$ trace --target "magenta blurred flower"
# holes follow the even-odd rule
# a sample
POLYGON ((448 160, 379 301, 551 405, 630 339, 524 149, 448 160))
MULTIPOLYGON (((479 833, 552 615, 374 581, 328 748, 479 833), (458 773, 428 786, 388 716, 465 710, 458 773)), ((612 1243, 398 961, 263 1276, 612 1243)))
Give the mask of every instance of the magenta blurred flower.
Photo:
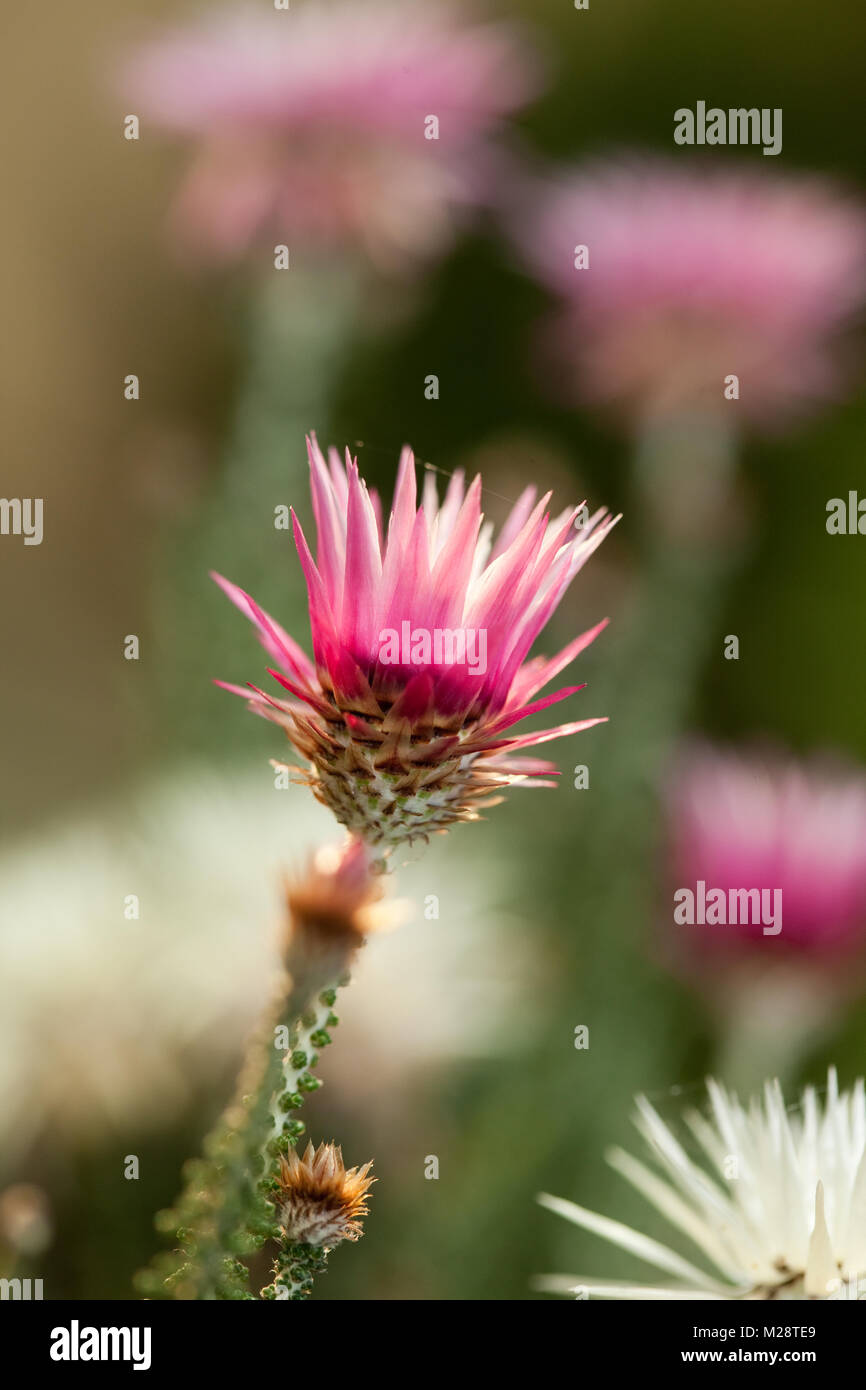
POLYGON ((432 473, 427 473, 421 505, 417 507, 415 459, 408 447, 402 453, 392 511, 384 534, 378 497, 369 491, 349 455, 344 466, 333 449, 326 462, 314 438, 308 442, 318 545, 314 561, 300 524, 294 519, 296 545, 307 582, 315 662, 242 589, 214 575, 228 596, 257 627, 261 641, 279 669, 269 671, 292 698, 274 698, 257 688, 225 687, 247 698, 253 711, 281 725, 310 768, 303 778, 341 823, 373 844, 388 847, 428 836, 460 819, 474 819, 493 793, 513 782, 550 786, 553 764, 514 753, 604 721, 591 718, 540 732, 502 737, 514 724, 583 688, 570 686, 538 699, 533 698, 596 637, 605 622, 577 637, 553 659, 525 657, 573 578, 616 521, 601 511, 583 521, 582 509, 569 510, 551 521, 546 511, 550 494, 535 502, 535 488, 528 487, 517 501, 496 542, 480 511, 481 479, 477 476, 467 490, 462 473, 454 473, 440 507, 432 473))
POLYGON ((742 946, 743 941, 767 942, 770 954, 786 946, 830 955, 852 950, 866 943, 866 778, 858 772, 817 760, 800 764, 775 755, 756 758, 697 745, 680 757, 667 796, 671 874, 675 883, 707 900, 711 890, 723 890, 729 924, 679 926, 699 944, 742 946), (731 923, 732 892, 767 889, 766 907, 777 890, 781 931, 750 920, 744 923, 745 898, 738 923, 731 923))
POLYGON ((447 4, 412 6, 403 0, 336 0, 292 6, 291 10, 231 8, 141 46, 123 73, 123 91, 146 116, 197 141, 197 153, 175 215, 184 239, 217 259, 237 257, 257 239, 303 239, 308 246, 359 241, 376 261, 389 263, 436 251, 448 240, 459 212, 487 197, 497 157, 488 137, 506 114, 523 104, 538 86, 538 65, 517 32, 502 24, 462 24, 458 10, 447 4))
POLYGON ((861 209, 810 177, 768 175, 764 170, 731 170, 646 159, 600 165, 583 173, 570 173, 534 192, 531 209, 514 222, 522 253, 536 275, 565 301, 551 341, 563 375, 587 399, 624 406, 640 420, 686 410, 741 410, 750 420, 767 426, 814 400, 832 395, 839 382, 836 335, 866 298, 866 223, 861 209), (739 377, 738 405, 730 406, 724 395, 726 377, 739 377), (578 248, 587 247, 588 268, 575 268, 584 259, 578 248))

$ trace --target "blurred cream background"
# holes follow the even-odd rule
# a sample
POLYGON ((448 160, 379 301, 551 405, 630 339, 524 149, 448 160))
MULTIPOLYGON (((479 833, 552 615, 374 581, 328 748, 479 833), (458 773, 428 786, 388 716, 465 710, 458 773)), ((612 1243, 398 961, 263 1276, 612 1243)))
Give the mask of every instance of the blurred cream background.
MULTIPOLYGON (((34 1143, 90 1145, 137 1125, 165 1125, 231 1065, 268 996, 281 920, 281 881, 314 847, 339 839, 331 817, 300 787, 277 791, 267 763, 258 771, 221 775, 196 767, 185 768, 169 781, 144 784, 133 799, 34 839, 24 838, 0 859, 0 1175, 0 1182, 14 1174, 34 1143), (132 893, 139 898, 139 920, 125 919, 125 902, 132 893)), ((397 1122, 407 1088, 454 1061, 526 1045, 541 981, 537 956, 500 929, 511 890, 508 866, 484 860, 465 828, 448 843, 446 872, 439 844, 396 876, 399 897, 410 899, 415 915, 403 927, 371 938, 359 959, 354 981, 339 997, 337 1045, 323 1053, 319 1069, 341 1107, 368 1106, 373 1129, 397 1122)))

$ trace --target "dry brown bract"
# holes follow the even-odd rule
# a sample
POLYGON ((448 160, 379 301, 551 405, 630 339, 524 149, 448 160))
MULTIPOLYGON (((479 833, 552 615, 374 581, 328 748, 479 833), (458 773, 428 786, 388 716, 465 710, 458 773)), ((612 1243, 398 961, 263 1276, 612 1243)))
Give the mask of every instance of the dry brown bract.
POLYGON ((359 1168, 345 1169, 340 1147, 332 1143, 321 1143, 316 1150, 310 1142, 302 1158, 294 1148, 280 1158, 278 1218, 286 1239, 330 1249, 341 1240, 356 1240, 364 1233, 360 1219, 368 1213, 367 1193, 375 1178, 369 1177, 372 1161, 359 1168))

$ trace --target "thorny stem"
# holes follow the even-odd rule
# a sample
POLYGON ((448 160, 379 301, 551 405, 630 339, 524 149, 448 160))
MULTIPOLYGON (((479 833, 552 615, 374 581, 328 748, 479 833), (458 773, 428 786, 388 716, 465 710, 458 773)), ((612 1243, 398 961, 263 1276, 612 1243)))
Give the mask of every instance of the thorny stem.
POLYGON ((289 1046, 284 1055, 277 1083, 270 1101, 271 1133, 266 1151, 274 1156, 286 1148, 281 1137, 293 1137, 285 1127, 290 1112, 301 1107, 305 1095, 319 1089, 322 1082, 311 1074, 318 1060, 318 1052, 332 1041, 326 1029, 336 1026, 338 1019, 331 1009, 336 999, 338 984, 322 991, 293 1027, 289 1036, 289 1046))
POLYGON ((239 1257, 256 1249, 274 1232, 273 1209, 256 1191, 256 1181, 262 1172, 261 1137, 268 1120, 267 1100, 278 1076, 279 1056, 269 1046, 271 1028, 264 1026, 252 1039, 240 1076, 236 1095, 204 1142, 204 1157, 185 1165, 185 1185, 175 1206, 157 1217, 158 1228, 177 1237, 179 1249, 159 1255, 136 1279, 137 1288, 147 1297, 203 1300, 248 1298, 246 1268, 239 1257))
MULTIPOLYGON (((339 1022, 332 1011, 337 988, 348 979, 343 974, 339 982, 311 997, 312 979, 295 980, 286 995, 271 1009, 250 1043, 235 1096, 204 1143, 204 1157, 187 1165, 185 1186, 176 1205, 157 1219, 160 1230, 177 1235, 179 1249, 159 1256, 136 1279, 137 1288, 147 1297, 206 1300, 254 1299, 248 1288, 248 1270, 241 1258, 262 1247, 269 1238, 281 1239, 270 1194, 275 1186, 276 1161, 305 1131, 304 1123, 294 1116, 306 1096, 322 1084, 312 1073, 320 1050, 331 1041, 326 1029, 339 1022), (282 1031, 288 1034, 288 1050, 279 1047, 282 1031)), ((307 1296, 313 1273, 324 1267, 324 1259, 304 1261, 303 1291, 289 1296, 307 1296)), ((281 1251, 279 1270, 287 1263, 281 1251)))
POLYGON ((299 1242, 282 1241, 273 1267, 274 1281, 261 1291, 260 1298, 267 1300, 301 1301, 309 1296, 316 1274, 325 1273, 327 1252, 321 1247, 299 1242))
MULTIPOLYGON (((274 1191, 277 1186, 275 1166, 280 1154, 297 1141, 303 1131, 304 1125, 290 1116, 303 1105, 304 1097, 324 1084, 311 1073, 317 1064, 320 1050, 332 1042, 328 1029, 337 1025, 339 1018, 332 1012, 338 989, 348 983, 350 977, 343 973, 338 981, 320 991, 301 1016, 289 1035, 289 1045, 283 1057, 278 1080, 269 1104, 270 1135, 265 1147, 268 1164, 266 1176, 261 1186, 263 1191, 274 1191)), ((280 1233, 280 1244, 273 1268, 273 1282, 261 1290, 261 1299, 301 1300, 309 1296, 315 1275, 325 1271, 327 1252, 322 1247, 289 1241, 280 1233)))

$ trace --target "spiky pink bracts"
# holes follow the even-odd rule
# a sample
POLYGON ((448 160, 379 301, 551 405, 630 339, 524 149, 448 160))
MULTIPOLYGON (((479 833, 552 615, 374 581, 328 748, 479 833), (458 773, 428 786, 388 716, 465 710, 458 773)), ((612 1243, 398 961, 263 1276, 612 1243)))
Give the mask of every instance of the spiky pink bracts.
POLYGON ((591 718, 520 736, 505 736, 517 722, 577 692, 575 685, 535 698, 598 634, 604 622, 575 638, 555 658, 525 658, 573 578, 616 521, 602 510, 587 518, 584 508, 572 509, 551 520, 546 510, 550 494, 536 502, 532 486, 520 496, 496 541, 480 510, 480 476, 467 489, 461 472, 452 477, 440 507, 432 474, 427 473, 421 505, 417 506, 415 462, 411 449, 403 449, 391 515, 385 532, 378 498, 360 477, 356 462, 331 450, 327 462, 314 438, 308 440, 313 504, 318 536, 315 561, 297 517, 293 518, 295 538, 308 589, 314 660, 241 589, 214 574, 229 598, 252 620, 276 668, 269 671, 287 694, 277 699, 257 687, 224 686, 247 699, 255 712, 281 725, 308 766, 302 777, 345 827, 385 850, 443 831, 454 821, 472 819, 508 784, 549 785, 554 764, 521 754, 523 750, 603 722, 591 718))

